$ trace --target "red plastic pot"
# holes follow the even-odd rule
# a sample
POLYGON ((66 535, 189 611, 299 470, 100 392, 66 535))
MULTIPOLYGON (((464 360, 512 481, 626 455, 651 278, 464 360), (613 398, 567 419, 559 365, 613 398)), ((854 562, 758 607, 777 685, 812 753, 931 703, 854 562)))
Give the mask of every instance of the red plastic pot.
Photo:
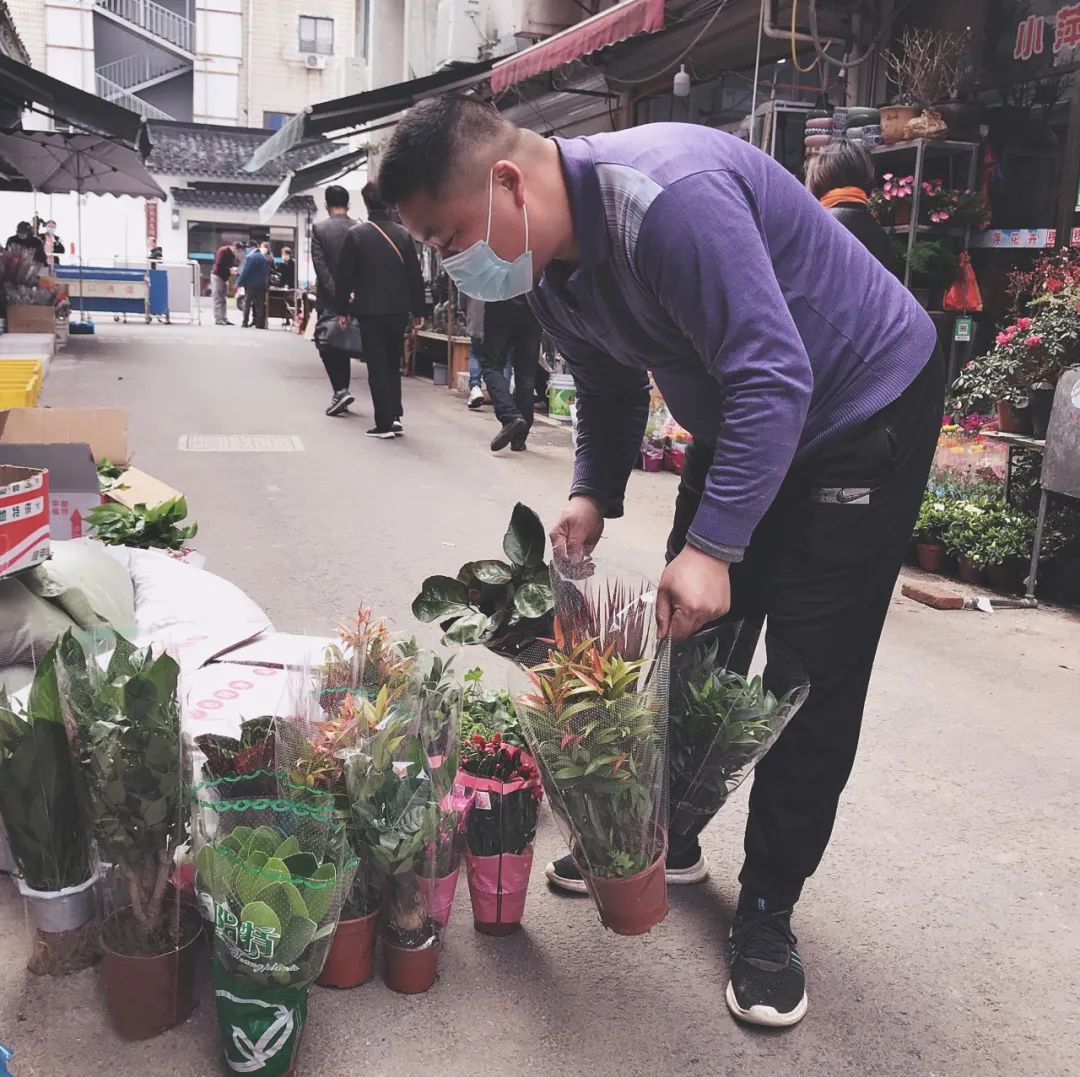
POLYGON ((945 553, 945 545, 938 543, 918 543, 917 548, 919 567, 924 571, 936 573, 941 573, 944 567, 945 553))
POLYGON ((460 873, 460 866, 448 875, 433 880, 427 877, 422 877, 418 879, 420 889, 428 898, 428 906, 432 918, 443 927, 447 926, 460 873))
POLYGON ((596 905, 603 925, 618 934, 631 936, 647 933, 666 918, 668 907, 666 892, 665 864, 667 848, 666 844, 657 859, 645 870, 634 875, 622 878, 611 878, 591 875, 585 870, 581 857, 574 857, 586 886, 596 905))
POLYGON ((317 982, 319 986, 347 989, 355 987, 369 980, 373 976, 378 920, 379 912, 375 912, 363 917, 342 921, 338 924, 328 956, 317 982))
POLYGON ((383 933, 382 944, 384 962, 383 975, 387 986, 399 993, 410 994, 423 993, 433 985, 436 977, 438 960, 441 949, 441 941, 421 949, 406 948, 395 945, 383 933))
POLYGON ((498 936, 510 935, 521 927, 533 857, 533 846, 529 845, 519 854, 506 853, 493 856, 475 856, 466 851, 468 879, 475 929, 482 933, 498 936))
POLYGON ((118 952, 110 946, 109 939, 116 937, 123 922, 132 915, 128 907, 115 913, 104 921, 102 930, 103 974, 107 1012, 114 1029, 124 1040, 141 1040, 151 1038, 183 1022, 195 1008, 194 983, 198 941, 202 935, 200 919, 194 910, 185 909, 182 915, 180 946, 166 953, 150 956, 133 956, 118 952))

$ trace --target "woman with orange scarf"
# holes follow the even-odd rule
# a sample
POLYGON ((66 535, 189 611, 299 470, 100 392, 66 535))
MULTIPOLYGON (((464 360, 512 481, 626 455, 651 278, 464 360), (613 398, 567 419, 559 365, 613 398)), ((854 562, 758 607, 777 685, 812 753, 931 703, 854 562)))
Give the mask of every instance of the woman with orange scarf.
POLYGON ((825 208, 864 245, 877 260, 897 277, 902 276, 900 264, 889 237, 868 211, 869 192, 875 184, 875 174, 871 156, 862 144, 842 140, 827 146, 806 164, 806 186, 825 208))

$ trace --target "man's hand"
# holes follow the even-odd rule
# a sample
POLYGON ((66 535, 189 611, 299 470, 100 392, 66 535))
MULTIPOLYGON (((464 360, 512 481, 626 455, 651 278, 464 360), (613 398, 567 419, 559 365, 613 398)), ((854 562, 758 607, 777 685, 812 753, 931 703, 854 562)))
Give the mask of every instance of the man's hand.
POLYGON ((341 329, 346 329, 349 327, 350 321, 349 317, 346 315, 339 315, 338 319, 338 323, 341 329))
POLYGON ((603 535, 604 519, 600 504, 595 498, 580 495, 571 498, 557 523, 550 533, 554 557, 577 565, 587 559, 603 535))
POLYGON ((683 550, 665 569, 659 585, 656 611, 658 631, 661 638, 669 634, 673 642, 680 642, 704 625, 729 612, 730 606, 729 564, 687 545, 683 550))

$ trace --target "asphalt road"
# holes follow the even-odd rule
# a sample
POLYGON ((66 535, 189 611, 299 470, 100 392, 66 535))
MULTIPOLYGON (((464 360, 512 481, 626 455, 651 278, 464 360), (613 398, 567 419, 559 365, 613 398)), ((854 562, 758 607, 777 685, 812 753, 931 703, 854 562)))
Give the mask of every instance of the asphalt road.
MULTIPOLYGON (((588 901, 550 894, 540 871, 562 842, 545 812, 523 933, 507 940, 475 935, 461 886, 437 985, 423 997, 395 996, 377 980, 350 993, 313 989, 300 1073, 472 1076, 494 1070, 553 1075, 929 1075, 1039 1077, 1076 1073, 1080 1051, 1078 939, 1080 718, 1080 617, 1062 612, 936 613, 898 597, 884 634, 858 760, 824 864, 809 884, 793 922, 808 969, 809 1015, 796 1030, 770 1033, 738 1026, 725 1011, 726 934, 735 899, 746 798, 742 790, 703 836, 713 875, 705 885, 674 890, 668 920, 645 939, 621 939, 602 930, 588 901)), ((407 437, 390 444, 363 437, 371 416, 363 373, 357 369, 355 416, 325 419, 329 389, 311 345, 279 331, 108 324, 93 338, 75 338, 46 383, 45 403, 127 406, 134 462, 188 494, 209 568, 245 587, 282 630, 325 633, 362 600, 411 630, 410 603, 423 576, 496 554, 513 503, 522 499, 551 520, 567 490, 570 450, 566 432, 539 427, 527 454, 490 455, 485 446, 496 426, 489 410, 470 415, 459 398, 422 381, 406 384, 407 437), (301 438, 303 450, 287 454, 178 452, 180 437, 201 434, 285 434, 301 438)), ((12 1072, 20 1077, 191 1075, 219 1073, 218 1032, 208 991, 188 1024, 146 1043, 124 1044, 107 1027, 96 971, 52 981, 26 973, 27 933, 14 887, 0 882, 0 1042, 15 1048, 12 1072)), ((612 524, 597 556, 616 572, 657 573, 674 492, 671 476, 634 475, 626 520, 612 524)), ((481 653, 463 656, 463 668, 479 660, 499 679, 507 669, 481 653)))

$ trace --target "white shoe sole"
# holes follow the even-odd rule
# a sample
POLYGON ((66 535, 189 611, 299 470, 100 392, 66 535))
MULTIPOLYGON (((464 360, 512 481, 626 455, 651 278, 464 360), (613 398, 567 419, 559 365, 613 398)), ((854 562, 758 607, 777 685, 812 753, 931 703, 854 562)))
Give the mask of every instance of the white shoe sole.
MULTIPOLYGON (((709 877, 708 860, 702 855, 697 863, 690 868, 666 870, 665 877, 668 885, 689 885, 701 883, 709 877)), ((553 886, 568 893, 587 894, 587 887, 583 880, 568 879, 558 875, 553 861, 545 866, 545 876, 553 886)))
POLYGON ((765 1027, 779 1028, 792 1026, 800 1022, 806 1014, 808 1007, 808 999, 805 993, 795 1008, 787 1013, 780 1013, 773 1007, 765 1005, 756 1005, 746 1009, 741 1007, 736 998, 733 986, 729 980, 725 994, 726 1002, 729 1009, 736 1018, 747 1023, 765 1027))

